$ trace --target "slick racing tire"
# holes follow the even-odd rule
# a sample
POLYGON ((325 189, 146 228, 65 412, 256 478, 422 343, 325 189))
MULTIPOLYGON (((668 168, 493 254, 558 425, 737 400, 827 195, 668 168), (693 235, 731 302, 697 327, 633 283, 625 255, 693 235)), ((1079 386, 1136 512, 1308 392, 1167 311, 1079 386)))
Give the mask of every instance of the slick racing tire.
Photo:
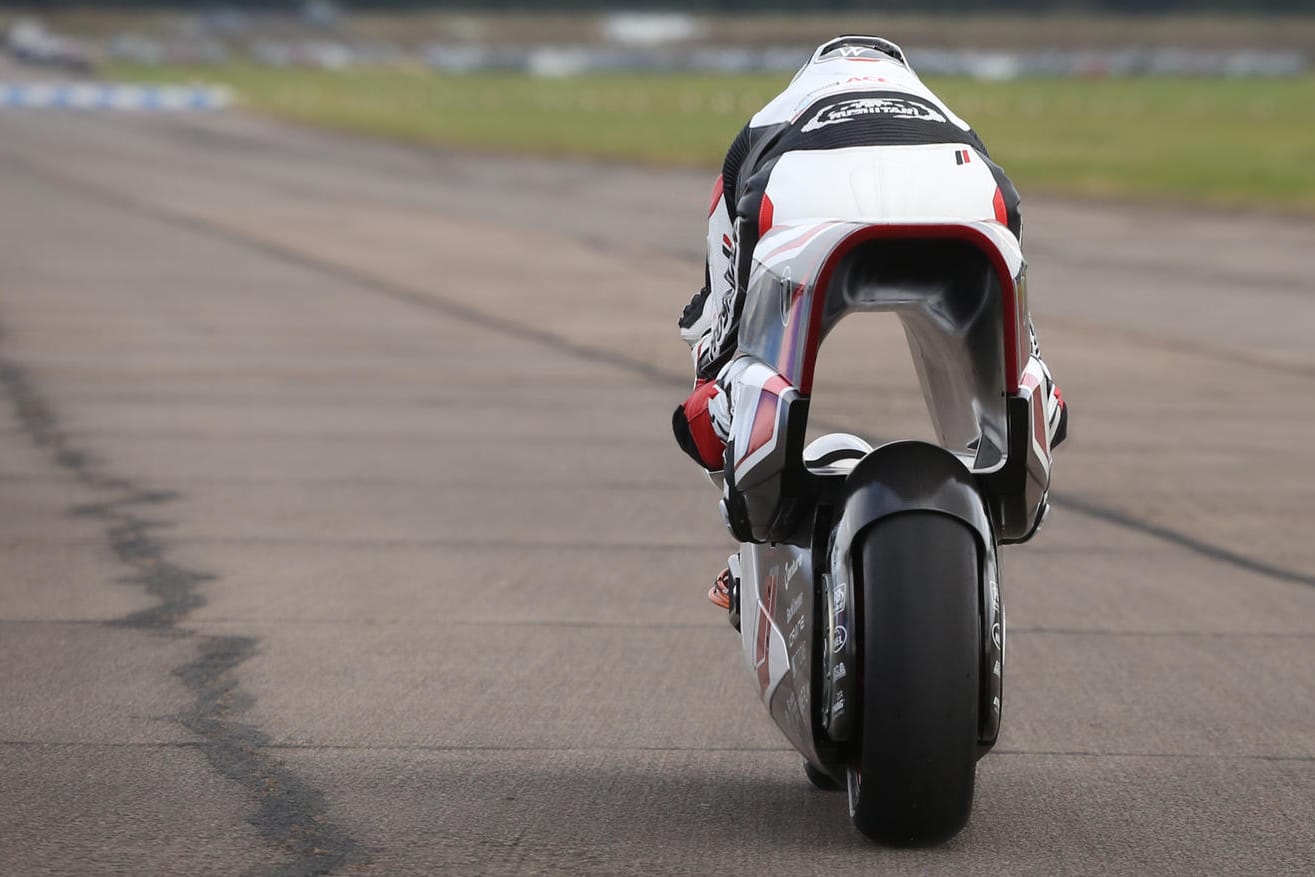
POLYGON ((878 521, 855 548, 855 593, 862 602, 855 613, 865 624, 859 638, 859 665, 862 669, 860 747, 847 773, 851 818, 860 832, 876 841, 903 846, 926 846, 946 841, 966 825, 972 808, 978 745, 980 635, 978 547, 974 533, 956 519, 933 512, 909 512, 878 521))

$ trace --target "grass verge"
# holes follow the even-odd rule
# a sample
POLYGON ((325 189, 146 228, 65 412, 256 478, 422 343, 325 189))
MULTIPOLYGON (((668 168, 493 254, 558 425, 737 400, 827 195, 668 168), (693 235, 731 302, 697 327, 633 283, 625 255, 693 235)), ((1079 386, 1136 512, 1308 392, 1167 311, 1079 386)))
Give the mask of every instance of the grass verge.
MULTIPOLYGON (((1183 80, 1169 79, 1027 80, 993 83, 957 79, 931 80, 927 83, 980 132, 995 157, 1026 192, 1315 212, 1315 132, 1310 109, 1315 103, 1315 76, 1289 80, 1183 80)), ((512 75, 442 76, 423 70, 359 70, 332 72, 233 65, 208 70, 114 67, 117 78, 138 81, 198 80, 229 85, 251 109, 295 121, 420 144, 542 155, 566 155, 657 164, 715 167, 745 119, 786 83, 781 77, 695 76, 597 76, 538 80, 512 75)))

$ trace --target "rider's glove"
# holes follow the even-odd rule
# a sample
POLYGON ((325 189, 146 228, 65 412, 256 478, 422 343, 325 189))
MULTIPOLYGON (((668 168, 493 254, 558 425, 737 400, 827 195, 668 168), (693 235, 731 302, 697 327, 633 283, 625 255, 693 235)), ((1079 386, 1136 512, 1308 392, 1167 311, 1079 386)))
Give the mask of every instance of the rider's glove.
POLYGON ((686 305, 678 323, 682 339, 692 348, 712 329, 712 314, 708 312, 708 301, 710 294, 709 288, 705 286, 691 298, 690 302, 686 305))

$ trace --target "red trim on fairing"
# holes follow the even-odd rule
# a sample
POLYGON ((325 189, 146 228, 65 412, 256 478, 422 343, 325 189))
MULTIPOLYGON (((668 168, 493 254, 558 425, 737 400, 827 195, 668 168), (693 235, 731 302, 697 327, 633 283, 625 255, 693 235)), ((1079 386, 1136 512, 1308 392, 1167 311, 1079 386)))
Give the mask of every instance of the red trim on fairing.
POLYGON ((826 258, 814 286, 799 391, 806 395, 811 393, 820 338, 823 309, 829 284, 835 267, 845 255, 860 244, 883 239, 951 239, 964 241, 978 247, 987 257, 995 269, 1002 289, 1005 363, 1005 391, 1010 394, 1017 393, 1022 370, 1019 347, 1021 316, 1018 312, 1017 291, 1012 274, 1004 258, 987 235, 967 225, 876 225, 860 228, 839 242, 826 258))
POLYGON ((964 164, 966 165, 971 162, 971 151, 966 148, 963 152, 964 164))
MULTIPOLYGON (((820 234, 832 227, 836 223, 827 223, 819 225, 809 232, 796 239, 783 244, 761 258, 764 261, 771 259, 783 252, 793 248, 801 248, 820 234)), ((781 228, 786 228, 791 227, 787 225, 781 228)))
POLYGON ((774 222, 774 205, 769 196, 764 193, 760 207, 759 222, 759 236, 765 235, 773 226, 774 222))
POLYGON ((775 431, 781 394, 793 387, 786 378, 778 374, 771 377, 763 384, 759 395, 748 447, 737 459, 737 464, 763 447, 770 441, 775 431))
POLYGON ((1043 448, 1049 448, 1049 434, 1046 420, 1045 401, 1041 396, 1041 379, 1033 374, 1029 373, 1024 375, 1022 382, 1023 387, 1029 389, 1031 395, 1030 406, 1032 411, 1033 429, 1033 436, 1039 446, 1043 448))
POLYGON ((760 695, 765 695, 770 683, 770 635, 773 628, 772 616, 774 611, 778 587, 777 576, 769 574, 764 583, 764 588, 759 600, 759 614, 757 627, 755 631, 755 648, 754 653, 755 671, 760 687, 760 695))
POLYGON ((773 392, 768 391, 765 386, 759 396, 748 447, 739 457, 737 463, 745 459, 766 445, 771 439, 775 429, 779 404, 779 397, 773 392))
POLYGON ((724 175, 718 174, 714 184, 708 214, 710 219, 716 212, 719 202, 723 200, 724 194, 724 175))
POLYGON ((997 185, 993 200, 993 208, 996 221, 1003 225, 1008 226, 1008 214, 1003 192, 997 185))

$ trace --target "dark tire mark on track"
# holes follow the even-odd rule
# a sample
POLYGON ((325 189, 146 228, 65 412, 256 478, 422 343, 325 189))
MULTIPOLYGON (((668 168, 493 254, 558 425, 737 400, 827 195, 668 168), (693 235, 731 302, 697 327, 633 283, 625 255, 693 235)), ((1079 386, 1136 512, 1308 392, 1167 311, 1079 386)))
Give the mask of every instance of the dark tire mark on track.
MULTIPOLYGON (((364 291, 428 309, 467 324, 540 345, 560 353, 619 370, 653 382, 687 391, 691 383, 690 377, 623 354, 576 342, 537 328, 486 313, 459 302, 437 296, 429 291, 392 281, 352 267, 320 258, 229 226, 138 199, 105 187, 62 174, 0 149, 0 158, 34 177, 103 204, 203 234, 352 285, 364 291)), ((1213 561, 1283 582, 1315 587, 1315 576, 1253 559, 1163 525, 1144 520, 1113 507, 1062 493, 1051 493, 1051 501, 1057 506, 1168 543, 1213 561)), ((822 424, 827 428, 845 428, 839 425, 822 424)))
POLYGON ((249 821, 271 845, 291 859, 284 865, 264 869, 257 873, 295 876, 329 874, 345 864, 367 861, 364 849, 342 828, 328 821, 325 797, 268 753, 273 742, 259 729, 235 718, 254 701, 240 686, 234 671, 256 651, 256 640, 238 636, 205 636, 180 629, 177 624, 207 601, 198 588, 216 576, 170 562, 165 546, 152 533, 169 522, 144 516, 176 498, 176 494, 148 489, 131 480, 112 475, 93 454, 73 444, 60 428, 55 413, 19 364, 0 356, 0 381, 25 434, 39 447, 50 452, 55 462, 85 487, 107 496, 103 501, 73 507, 69 513, 101 522, 115 557, 132 571, 121 582, 137 585, 159 601, 156 606, 107 623, 164 636, 195 640, 199 654, 197 659, 174 670, 195 700, 177 720, 200 738, 199 748, 216 771, 242 788, 256 809, 249 821))
POLYGON ((1206 558, 1262 576, 1277 580, 1315 588, 1315 575, 1290 570, 1236 553, 1229 550, 1157 524, 1143 521, 1122 512, 1076 496, 1064 495, 1051 500, 1058 507, 1066 509, 1128 529, 1133 529, 1155 538, 1181 547, 1206 558))

